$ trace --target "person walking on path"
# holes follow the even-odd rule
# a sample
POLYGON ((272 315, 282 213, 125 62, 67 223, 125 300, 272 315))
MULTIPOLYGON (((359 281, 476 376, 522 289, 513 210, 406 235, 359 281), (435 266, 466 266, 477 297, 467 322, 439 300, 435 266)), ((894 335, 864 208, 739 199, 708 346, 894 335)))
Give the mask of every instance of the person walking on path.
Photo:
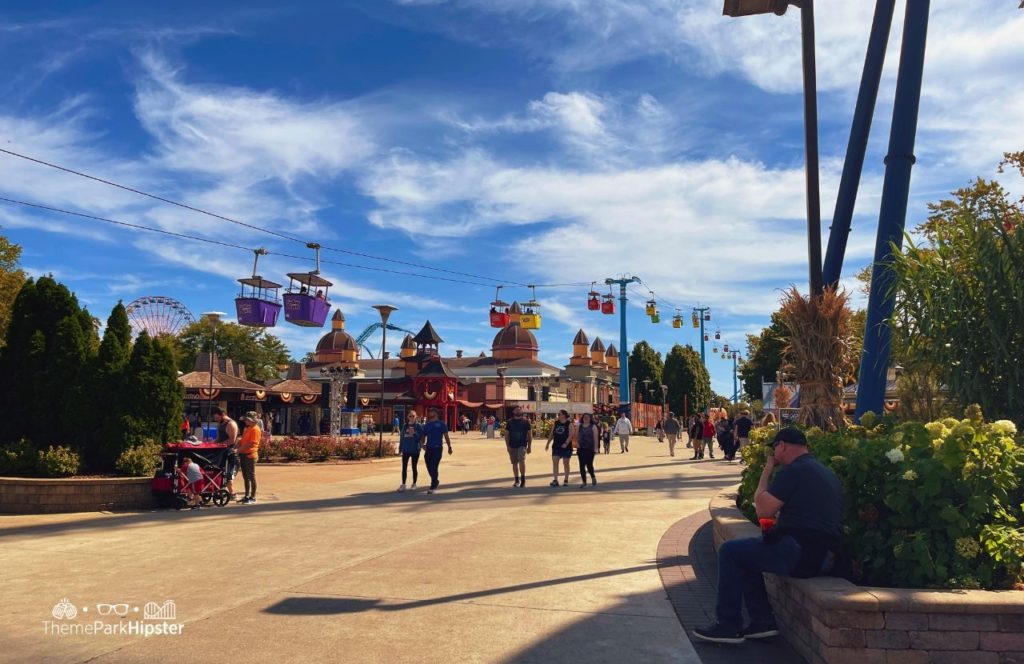
POLYGON ((559 411, 556 421, 553 425, 544 450, 553 445, 551 449, 552 455, 552 474, 553 478, 550 487, 559 486, 558 475, 558 467, 561 460, 564 472, 562 486, 568 486, 573 444, 575 440, 575 429, 569 420, 568 412, 564 409, 559 411))
POLYGON ((513 416, 507 423, 505 433, 506 446, 512 466, 514 475, 514 487, 525 487, 526 475, 526 457, 532 450, 532 425, 523 415, 521 407, 517 406, 513 410, 513 416))
POLYGON ((417 486, 418 474, 418 464, 420 456, 420 442, 423 437, 423 425, 419 423, 417 414, 413 411, 408 413, 407 424, 399 430, 400 437, 399 450, 402 456, 402 469, 401 484, 398 489, 399 492, 405 492, 407 484, 407 473, 410 460, 412 467, 412 481, 411 490, 415 490, 417 486))
POLYGON ((689 431, 689 436, 692 444, 693 452, 692 460, 703 458, 703 415, 699 413, 694 415, 689 431))
POLYGON ((579 428, 576 433, 577 451, 582 481, 581 489, 585 489, 587 485, 587 471, 590 476, 592 485, 597 485, 594 467, 594 459, 598 448, 600 437, 600 431, 591 414, 587 413, 581 416, 579 428))
POLYGON ((737 644, 749 639, 767 638, 779 634, 766 590, 763 576, 765 572, 798 578, 808 578, 830 573, 846 573, 849 562, 842 545, 842 486, 835 474, 809 454, 805 435, 796 428, 784 428, 776 434, 754 497, 757 516, 765 522, 762 537, 729 540, 718 549, 719 576, 715 624, 694 630, 694 636, 701 640, 726 644, 737 644), (752 623, 743 629, 742 608, 744 604, 752 623))
POLYGON ((668 443, 670 454, 673 458, 675 456, 674 452, 677 442, 678 436, 682 427, 680 422, 675 418, 675 414, 673 412, 669 412, 663 426, 664 432, 668 439, 668 443))
POLYGON ((603 454, 610 454, 610 449, 612 430, 614 425, 610 418, 607 418, 607 420, 603 422, 598 422, 602 439, 603 449, 603 454))
POLYGON ((754 424, 750 416, 750 412, 745 410, 740 413, 740 417, 735 420, 735 432, 737 441, 737 449, 742 450, 744 446, 749 445, 749 436, 754 424))
POLYGON ((633 427, 631 421, 626 416, 624 411, 617 420, 614 428, 614 432, 618 437, 620 444, 620 454, 625 453, 629 451, 629 438, 633 431, 633 427))
POLYGON ((431 479, 431 484, 428 493, 432 494, 439 487, 439 467, 443 454, 443 445, 447 444, 448 455, 452 455, 453 451, 446 423, 439 419, 439 412, 437 408, 431 408, 428 412, 428 421, 422 427, 421 437, 425 463, 431 479))
POLYGON ((238 471, 239 465, 239 459, 237 447, 239 430, 237 422, 227 416, 223 409, 215 406, 212 410, 214 420, 217 424, 217 443, 227 445, 228 451, 225 471, 226 489, 229 496, 228 501, 236 500, 233 481, 238 471))
POLYGON ((732 418, 726 417, 718 422, 717 428, 717 437, 724 454, 724 458, 729 461, 734 461, 736 449, 735 436, 735 428, 732 418))
POLYGON ((703 458, 703 453, 705 447, 711 460, 714 459, 714 446, 717 430, 714 422, 710 415, 707 415, 704 420, 703 425, 703 433, 702 452, 700 458, 703 458))
POLYGON ((255 467, 258 460, 258 451, 262 436, 262 430, 260 426, 260 419, 257 413, 249 410, 241 420, 246 426, 238 446, 238 451, 244 483, 245 496, 239 503, 244 504, 256 504, 256 497, 257 485, 255 473, 255 467))

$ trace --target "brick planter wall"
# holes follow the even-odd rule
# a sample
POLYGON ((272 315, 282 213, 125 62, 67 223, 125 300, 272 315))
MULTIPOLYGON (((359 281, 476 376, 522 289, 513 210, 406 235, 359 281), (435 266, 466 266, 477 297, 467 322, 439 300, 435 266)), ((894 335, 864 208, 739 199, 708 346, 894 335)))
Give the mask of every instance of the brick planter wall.
POLYGON ((145 509, 153 506, 150 478, 46 479, 0 478, 0 513, 15 514, 30 514, 94 511, 145 509))
MULTIPOLYGON (((766 574, 766 585, 783 634, 799 653, 813 664, 1024 664, 1024 591, 942 591, 861 587, 839 578, 794 579, 766 574)), ((736 490, 712 498, 709 508, 714 525, 715 547, 730 539, 760 536, 759 528, 745 518, 735 506, 736 490)))

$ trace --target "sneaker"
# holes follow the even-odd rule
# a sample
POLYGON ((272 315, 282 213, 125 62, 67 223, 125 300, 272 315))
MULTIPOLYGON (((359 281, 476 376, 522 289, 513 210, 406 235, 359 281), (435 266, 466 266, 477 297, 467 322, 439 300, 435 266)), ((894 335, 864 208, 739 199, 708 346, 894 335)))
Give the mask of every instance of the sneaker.
POLYGON ((415 491, 417 488, 417 486, 415 482, 411 485, 411 486, 409 490, 411 491, 415 491))
POLYGON ((563 487, 569 485, 569 480, 567 479, 563 481, 562 484, 563 487))
POLYGON ((432 494, 434 493, 434 489, 433 488, 429 488, 427 491, 428 494, 432 494))
POLYGON ((591 484, 594 486, 598 485, 597 484, 596 477, 592 477, 591 480, 591 484))
POLYGON ((582 489, 586 489, 588 485, 587 484, 586 482, 583 482, 579 488, 582 489))
POLYGON ((519 478, 515 478, 514 482, 513 487, 516 488, 520 486, 520 482, 519 478))
POLYGON ((251 500, 248 496, 244 496, 239 502, 238 500, 239 504, 248 504, 252 501, 251 500))
POLYGON ((248 504, 255 504, 257 503, 257 499, 255 497, 251 497, 248 504))
POLYGON ((521 481, 520 479, 519 486, 521 488, 525 488, 525 479, 524 477, 521 481))
POLYGON ((557 479, 553 479, 549 485, 550 486, 554 487, 559 486, 559 483, 557 479))
POLYGON ((776 624, 772 622, 770 623, 752 623, 743 630, 742 634, 747 639, 763 639, 778 636, 780 632, 776 624))
POLYGON ((398 487, 397 492, 405 492, 406 490, 406 485, 403 483, 398 487))
POLYGON ((693 634, 699 640, 723 644, 741 644, 746 640, 743 632, 733 629, 726 628, 717 623, 715 623, 706 627, 694 629, 693 634))

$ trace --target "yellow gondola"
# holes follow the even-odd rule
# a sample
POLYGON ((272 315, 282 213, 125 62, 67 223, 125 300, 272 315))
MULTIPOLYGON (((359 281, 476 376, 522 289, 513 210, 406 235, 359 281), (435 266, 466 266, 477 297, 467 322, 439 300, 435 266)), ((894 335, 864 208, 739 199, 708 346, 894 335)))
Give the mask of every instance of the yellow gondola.
POLYGON ((695 314, 693 314, 692 319, 692 324, 693 328, 699 328, 700 326, 700 322, 699 317, 695 314))
POLYGON ((682 317, 678 313, 673 316, 672 325, 673 328, 678 329, 682 327, 682 317))
POLYGON ((657 314, 657 305, 656 300, 652 299, 647 301, 645 311, 647 315, 652 317, 657 314))
POLYGON ((520 316, 520 324, 525 329, 540 329, 542 324, 542 318, 540 312, 540 304, 536 301, 535 292, 535 287, 531 285, 532 295, 530 300, 523 305, 523 312, 520 316))

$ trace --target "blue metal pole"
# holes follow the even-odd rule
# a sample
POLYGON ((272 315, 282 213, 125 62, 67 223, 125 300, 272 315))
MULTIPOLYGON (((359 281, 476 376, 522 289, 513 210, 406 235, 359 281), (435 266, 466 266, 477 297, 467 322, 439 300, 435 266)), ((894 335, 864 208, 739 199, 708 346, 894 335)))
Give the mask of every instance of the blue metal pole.
POLYGON ((809 285, 812 298, 822 292, 822 266, 818 131, 816 92, 816 74, 813 0, 804 0, 801 4, 801 23, 804 107, 806 202, 808 234, 809 270, 809 285))
POLYGON ((625 361, 620 361, 620 404, 624 406, 626 410, 627 416, 631 416, 631 402, 629 386, 629 369, 628 365, 629 351, 627 344, 627 333, 626 312, 627 301, 626 290, 628 281, 623 279, 618 281, 620 288, 620 341, 621 355, 625 356, 625 361))
POLYGON ((877 0, 865 60, 862 78, 852 122, 849 140, 824 262, 823 278, 825 286, 835 288, 840 278, 867 147, 895 6, 895 0, 877 0))
POLYGON ((737 365, 737 355, 734 351, 732 354, 733 366, 733 379, 734 385, 733 400, 733 404, 738 403, 738 388, 737 365))
POLYGON ((860 368, 856 412, 858 418, 867 411, 883 413, 887 372, 889 361, 891 333, 889 323, 894 307, 894 295, 891 290, 893 279, 891 268, 893 252, 900 250, 904 233, 912 167, 915 161, 914 152, 925 52, 930 0, 907 0, 903 37, 897 81, 890 138, 885 171, 864 339, 864 348, 860 368))

